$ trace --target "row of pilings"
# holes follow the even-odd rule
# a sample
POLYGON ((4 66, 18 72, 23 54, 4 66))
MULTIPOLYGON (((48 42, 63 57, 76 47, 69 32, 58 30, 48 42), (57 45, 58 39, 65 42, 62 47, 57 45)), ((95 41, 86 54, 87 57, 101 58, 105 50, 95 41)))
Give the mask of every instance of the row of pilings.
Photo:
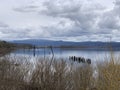
MULTIPOLYGON (((82 63, 86 63, 91 64, 91 59, 87 58, 89 59, 87 59, 83 57, 70 56, 69 55, 69 60, 71 60, 75 62, 82 63)), ((36 55, 35 51, 36 53, 36 46, 34 44, 33 49, 33 55, 34 57, 36 55)), ((53 54, 54 57, 54 54, 52 48, 53 47, 50 47, 53 54)))
POLYGON ((71 60, 75 62, 82 63, 86 63, 91 64, 91 59, 87 58, 89 59, 87 59, 83 57, 70 56, 69 55, 69 60, 71 60))

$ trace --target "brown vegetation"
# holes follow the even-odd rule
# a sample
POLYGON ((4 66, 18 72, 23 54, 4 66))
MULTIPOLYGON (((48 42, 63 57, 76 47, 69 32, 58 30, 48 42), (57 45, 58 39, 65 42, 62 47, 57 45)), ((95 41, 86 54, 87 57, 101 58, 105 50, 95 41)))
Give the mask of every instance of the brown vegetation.
POLYGON ((5 41, 0 41, 0 56, 2 56, 6 54, 11 52, 13 49, 13 47, 14 45, 5 41))
POLYGON ((101 64, 97 65, 97 72, 98 74, 96 78, 94 75, 94 69, 91 65, 87 64, 84 66, 79 66, 75 67, 71 64, 66 63, 64 60, 53 60, 51 64, 51 62, 48 58, 48 60, 40 59, 36 60, 34 63, 30 63, 26 58, 19 58, 13 57, 15 58, 5 57, 1 57, 0 60, 0 90, 120 90, 120 63, 114 61, 116 60, 111 59, 110 62, 106 62, 103 64, 101 64))

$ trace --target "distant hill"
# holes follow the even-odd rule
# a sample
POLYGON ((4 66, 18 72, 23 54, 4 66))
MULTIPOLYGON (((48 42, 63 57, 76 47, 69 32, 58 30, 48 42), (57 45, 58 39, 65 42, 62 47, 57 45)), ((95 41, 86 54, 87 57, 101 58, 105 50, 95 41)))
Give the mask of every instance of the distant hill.
POLYGON ((114 49, 120 49, 120 42, 90 42, 92 41, 84 42, 74 42, 70 41, 72 42, 68 41, 56 41, 50 40, 36 39, 28 39, 24 40, 18 40, 10 41, 10 42, 18 44, 29 44, 39 46, 51 46, 55 47, 68 48, 87 48, 91 49, 92 47, 92 49, 101 48, 99 49, 106 48, 110 48, 110 47, 114 49))

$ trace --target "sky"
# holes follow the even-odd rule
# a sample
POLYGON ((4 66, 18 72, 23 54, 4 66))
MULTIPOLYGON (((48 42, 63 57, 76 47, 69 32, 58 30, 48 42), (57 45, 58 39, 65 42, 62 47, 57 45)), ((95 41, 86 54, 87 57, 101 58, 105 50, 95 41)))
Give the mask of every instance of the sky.
POLYGON ((120 42, 120 0, 0 0, 0 39, 3 40, 7 40, 28 39, 46 39, 55 40, 74 41, 111 41, 109 40, 120 42))

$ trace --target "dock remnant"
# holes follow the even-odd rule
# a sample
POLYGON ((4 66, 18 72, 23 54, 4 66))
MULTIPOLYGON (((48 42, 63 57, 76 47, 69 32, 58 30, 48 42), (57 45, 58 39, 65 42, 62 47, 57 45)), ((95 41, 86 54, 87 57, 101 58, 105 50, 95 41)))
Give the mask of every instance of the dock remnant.
POLYGON ((91 64, 91 59, 87 58, 89 59, 87 59, 83 57, 70 56, 69 55, 69 60, 71 60, 75 62, 77 61, 79 63, 86 63, 91 64))

